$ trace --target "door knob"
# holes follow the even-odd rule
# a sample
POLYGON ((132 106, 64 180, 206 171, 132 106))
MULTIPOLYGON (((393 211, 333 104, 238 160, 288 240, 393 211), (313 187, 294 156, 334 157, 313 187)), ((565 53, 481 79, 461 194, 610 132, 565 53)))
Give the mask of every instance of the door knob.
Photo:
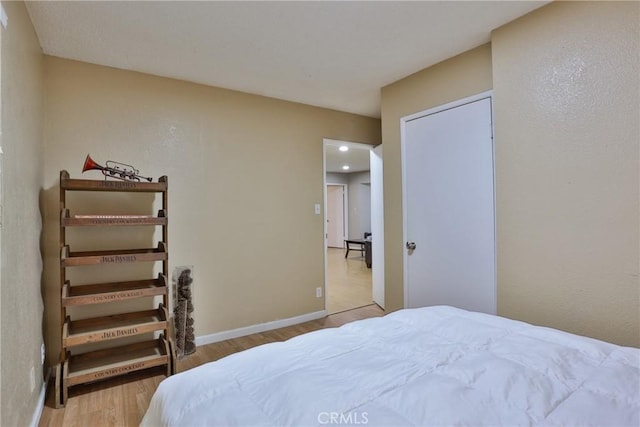
POLYGON ((406 242, 406 247, 407 249, 412 251, 416 249, 416 243, 414 242, 406 242))

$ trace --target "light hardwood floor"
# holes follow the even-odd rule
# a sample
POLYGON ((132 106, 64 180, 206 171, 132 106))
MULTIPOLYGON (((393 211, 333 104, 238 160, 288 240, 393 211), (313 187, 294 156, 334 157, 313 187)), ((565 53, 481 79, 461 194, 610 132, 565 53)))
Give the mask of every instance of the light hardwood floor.
POLYGON ((364 306, 372 303, 372 282, 371 269, 367 267, 363 256, 357 251, 351 251, 348 258, 344 257, 346 249, 328 248, 327 253, 327 293, 328 297, 327 306, 328 314, 337 313, 342 311, 364 306))
MULTIPOLYGON (((138 426, 160 381, 165 378, 160 370, 148 370, 87 385, 81 385, 70 389, 68 401, 65 408, 55 409, 53 403, 53 388, 49 387, 46 404, 39 423, 39 427, 54 426, 138 426)), ((385 315, 377 305, 370 305, 361 308, 331 315, 324 318, 275 330, 198 347, 195 353, 179 361, 177 371, 181 372, 197 366, 258 345, 285 340, 301 334, 324 328, 335 327, 356 320, 385 315)))

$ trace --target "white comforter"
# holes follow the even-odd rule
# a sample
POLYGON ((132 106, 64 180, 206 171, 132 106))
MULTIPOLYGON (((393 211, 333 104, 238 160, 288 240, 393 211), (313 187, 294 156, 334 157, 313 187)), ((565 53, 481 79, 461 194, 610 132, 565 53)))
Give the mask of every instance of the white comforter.
POLYGON ((339 424, 389 426, 425 425, 640 425, 640 351, 566 333, 493 316, 442 306, 399 311, 386 316, 354 322, 335 329, 325 329, 300 336, 284 342, 260 346, 167 378, 160 385, 142 422, 142 426, 303 426, 339 424))

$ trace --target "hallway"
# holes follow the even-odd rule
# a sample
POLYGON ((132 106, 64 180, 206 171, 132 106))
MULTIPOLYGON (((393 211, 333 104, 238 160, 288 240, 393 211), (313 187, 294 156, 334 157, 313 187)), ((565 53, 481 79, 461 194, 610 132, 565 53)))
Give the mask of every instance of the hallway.
POLYGON ((372 304, 372 278, 371 269, 367 267, 364 259, 364 255, 360 256, 358 251, 351 251, 348 259, 344 257, 345 249, 333 248, 327 248, 327 291, 328 297, 327 310, 329 314, 340 312, 367 305, 372 304))

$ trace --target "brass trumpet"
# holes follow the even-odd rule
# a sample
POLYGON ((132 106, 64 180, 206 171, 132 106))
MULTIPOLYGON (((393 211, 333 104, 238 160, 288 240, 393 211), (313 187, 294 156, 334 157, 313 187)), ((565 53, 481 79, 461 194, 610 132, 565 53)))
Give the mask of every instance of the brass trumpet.
POLYGON ((88 153, 82 171, 83 173, 88 170, 100 170, 105 177, 105 178, 110 177, 116 179, 127 181, 138 181, 145 180, 152 183, 152 178, 139 175, 139 170, 135 169, 133 166, 113 161, 107 161, 106 166, 102 166, 96 163, 88 153))

